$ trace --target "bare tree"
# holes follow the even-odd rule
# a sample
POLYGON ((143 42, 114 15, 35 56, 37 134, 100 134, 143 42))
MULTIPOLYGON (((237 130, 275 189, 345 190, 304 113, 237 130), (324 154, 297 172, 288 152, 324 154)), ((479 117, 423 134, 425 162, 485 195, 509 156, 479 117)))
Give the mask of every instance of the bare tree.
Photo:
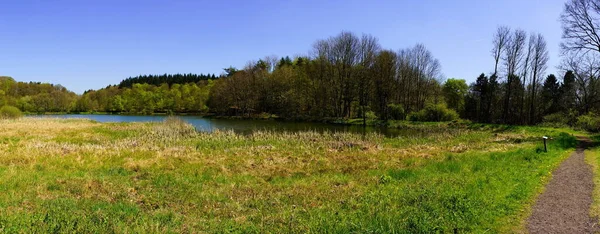
MULTIPOLYGON (((533 49, 535 43, 534 42, 535 39, 534 34, 531 34, 529 38, 529 42, 527 45, 527 47, 525 55, 525 59, 523 63, 520 79, 522 79, 521 86, 522 93, 520 93, 521 98, 520 105, 520 116, 525 116, 525 105, 526 107, 525 98, 525 92, 527 85, 527 83, 529 72, 532 69, 530 65, 533 49)), ((520 118, 522 125, 526 122, 526 118, 520 118)))
POLYGON ((404 95, 404 99, 403 103, 407 111, 411 111, 413 109, 421 109, 425 107, 426 98, 432 96, 436 90, 432 89, 431 87, 439 83, 441 76, 441 66, 439 61, 433 57, 433 55, 423 44, 418 44, 411 48, 400 50, 398 53, 399 77, 400 86, 404 89, 401 93, 404 95))
MULTIPOLYGON (((523 63, 523 58, 525 53, 525 49, 526 33, 522 30, 516 30, 513 34, 509 39, 507 43, 503 59, 507 73, 506 94, 504 102, 503 120, 506 121, 508 120, 511 114, 511 100, 514 94, 513 92, 515 79, 519 79, 517 75, 517 72, 523 63)), ((521 87, 517 86, 519 88, 521 87)))
POLYGON ((581 52, 586 53, 590 51, 600 52, 600 37, 598 33, 600 30, 600 1, 596 0, 570 0, 569 2, 565 3, 563 12, 560 17, 563 31, 562 36, 564 40, 561 44, 562 53, 574 52, 578 53, 581 52))
POLYGON ((397 54, 389 50, 382 50, 377 56, 374 63, 372 75, 373 75, 373 101, 375 109, 383 120, 388 120, 389 112, 388 104, 390 104, 395 88, 394 82, 397 76, 398 67, 397 54))
POLYGON ((497 75, 499 62, 504 51, 506 46, 510 39, 510 29, 507 27, 501 26, 503 27, 498 27, 495 35, 494 36, 492 54, 495 60, 494 75, 497 75))
POLYGON ((337 98, 341 105, 337 117, 349 117, 350 115, 351 104, 354 99, 355 83, 353 78, 355 69, 353 67, 359 63, 359 56, 360 40, 354 33, 348 32, 342 32, 337 36, 329 39, 329 43, 331 43, 331 50, 333 62, 336 71, 335 73, 339 83, 341 92, 339 93, 337 98))
POLYGON ((361 108, 361 113, 363 120, 363 126, 366 126, 366 107, 368 104, 368 99, 371 89, 373 78, 371 74, 377 55, 381 49, 378 39, 368 34, 364 34, 361 39, 360 44, 359 51, 359 65, 356 77, 357 79, 358 98, 359 104, 361 108))
POLYGON ((593 55, 589 54, 585 56, 580 56, 576 53, 571 53, 566 56, 561 65, 562 69, 566 71, 572 71, 575 76, 576 101, 580 114, 589 112, 592 108, 600 103, 600 57, 597 55, 593 55))
POLYGON ((523 60, 525 53, 525 43, 527 36, 526 32, 522 30, 515 30, 513 34, 509 39, 507 43, 506 48, 504 55, 504 61, 507 71, 507 75, 517 75, 517 72, 523 64, 523 60))
POLYGON ((535 104, 536 100, 536 87, 538 86, 539 78, 543 76, 547 68, 547 63, 549 59, 549 56, 547 48, 547 44, 545 39, 542 34, 539 34, 531 36, 530 44, 532 44, 531 49, 532 47, 531 68, 533 73, 532 76, 531 86, 530 103, 530 108, 529 123, 534 124, 536 116, 535 104))

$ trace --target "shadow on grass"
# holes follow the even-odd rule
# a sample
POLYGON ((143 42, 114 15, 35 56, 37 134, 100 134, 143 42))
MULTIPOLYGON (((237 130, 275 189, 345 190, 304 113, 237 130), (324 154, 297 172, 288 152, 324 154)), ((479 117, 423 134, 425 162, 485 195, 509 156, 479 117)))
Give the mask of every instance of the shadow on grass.
POLYGON ((600 147, 600 134, 596 134, 589 137, 590 138, 584 137, 578 137, 578 139, 580 143, 579 147, 583 149, 592 149, 600 147))

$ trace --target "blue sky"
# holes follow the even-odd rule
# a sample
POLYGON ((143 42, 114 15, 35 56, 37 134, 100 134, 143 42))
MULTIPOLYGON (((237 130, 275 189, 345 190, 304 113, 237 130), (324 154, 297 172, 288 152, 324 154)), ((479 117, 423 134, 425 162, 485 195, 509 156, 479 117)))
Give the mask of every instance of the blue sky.
POLYGON ((547 38, 550 54, 548 73, 554 73, 560 61, 559 52, 561 29, 558 20, 565 0, 484 0, 425 0, 421 1, 405 0, 375 1, 338 0, 324 1, 315 0, 223 1, 179 0, 0 0, 0 75, 11 76, 20 81, 36 81, 58 83, 79 93, 117 83, 124 78, 141 74, 186 73, 221 73, 222 69, 231 65, 241 68, 249 61, 271 55, 283 56, 306 55, 316 40, 333 36, 344 30, 376 36, 384 48, 396 50, 422 43, 440 60, 446 77, 464 78, 471 83, 481 72, 490 72, 493 68, 493 60, 490 54, 492 35, 499 24, 543 34, 547 38))

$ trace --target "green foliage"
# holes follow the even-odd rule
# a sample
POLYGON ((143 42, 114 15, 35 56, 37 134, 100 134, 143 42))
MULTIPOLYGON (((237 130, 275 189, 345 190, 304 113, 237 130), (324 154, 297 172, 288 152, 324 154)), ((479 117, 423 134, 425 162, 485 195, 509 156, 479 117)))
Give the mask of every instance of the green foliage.
POLYGON ((77 95, 60 85, 36 82, 18 82, 9 77, 0 77, 0 105, 9 105, 14 106, 25 112, 68 112, 72 110, 75 102, 77 99, 77 95))
POLYGON ((600 116, 599 116, 594 113, 590 112, 590 113, 584 115, 578 116, 576 126, 582 129, 592 132, 599 132, 600 130, 600 116))
POLYGON ((416 112, 409 113, 408 120, 413 121, 438 122, 443 121, 450 121, 458 119, 458 114, 453 110, 449 109, 443 104, 428 104, 423 110, 416 112))
POLYGON ((405 111, 403 106, 400 104, 389 104, 388 107, 389 115, 389 119, 394 120, 404 120, 406 117, 405 111))
POLYGON ((106 112, 119 113, 121 112, 141 114, 166 113, 204 113, 208 111, 207 102, 210 90, 214 83, 213 80, 203 81, 198 83, 174 84, 170 86, 165 82, 159 86, 148 84, 141 84, 137 83, 133 84, 131 88, 120 88, 116 86, 111 86, 100 90, 87 92, 75 103, 75 110, 79 112, 106 112))
POLYGON ((571 122, 569 116, 564 114, 565 113, 555 113, 544 116, 543 119, 542 126, 555 127, 559 128, 562 127, 568 127, 570 122, 571 122))
POLYGON ((468 92, 469 87, 464 79, 448 79, 444 84, 442 90, 447 104, 449 108, 454 110, 459 113, 461 113, 464 111, 465 103, 465 98, 468 92))
POLYGON ((370 111, 366 111, 365 116, 367 120, 374 120, 378 118, 376 114, 374 113, 376 112, 370 111))
POLYGON ((7 119, 14 119, 19 118, 23 116, 23 113, 17 107, 5 105, 0 108, 0 118, 7 119))

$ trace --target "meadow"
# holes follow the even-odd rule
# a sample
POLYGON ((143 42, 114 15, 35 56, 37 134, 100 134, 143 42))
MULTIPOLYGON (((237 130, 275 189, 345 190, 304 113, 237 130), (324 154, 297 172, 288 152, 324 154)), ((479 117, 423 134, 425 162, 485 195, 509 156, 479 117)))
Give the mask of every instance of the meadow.
POLYGON ((193 127, 178 119, 169 119, 161 123, 99 123, 88 120, 23 118, 0 121, 0 230, 4 232, 50 232, 57 233, 104 232, 127 233, 131 232, 170 233, 203 232, 218 233, 348 233, 513 232, 522 231, 531 206, 549 178, 552 170, 573 151, 577 141, 568 130, 536 127, 518 127, 466 124, 421 125, 414 127, 414 134, 390 139, 377 134, 323 133, 310 132, 288 133, 263 131, 246 134, 223 131, 208 133, 197 132, 193 127), (547 152, 543 152, 542 135, 551 136, 547 152))

